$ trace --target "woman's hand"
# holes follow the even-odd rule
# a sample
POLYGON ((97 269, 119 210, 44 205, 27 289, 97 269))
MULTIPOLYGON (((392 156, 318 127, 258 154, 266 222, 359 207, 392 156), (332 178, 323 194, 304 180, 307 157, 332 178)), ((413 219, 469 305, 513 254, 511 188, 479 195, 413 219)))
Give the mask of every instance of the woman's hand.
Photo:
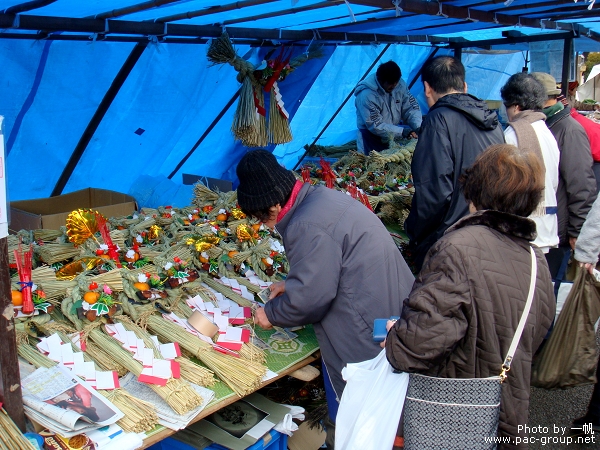
MULTIPOLYGON (((388 332, 389 334, 390 329, 393 327, 396 322, 395 318, 394 320, 388 320, 386 324, 386 329, 388 332)), ((384 341, 380 343, 381 348, 385 348, 386 340, 385 338, 384 341)))
POLYGON ((585 270, 587 270, 590 275, 593 275, 593 272, 595 268, 595 265, 590 263, 578 262, 579 266, 585 268, 585 270))
POLYGON ((269 288, 271 293, 270 292, 269 300, 270 300, 280 295, 282 295, 285 291, 285 281, 282 281, 271 284, 269 288))
POLYGON ((266 330, 270 329, 273 327, 268 318, 264 310, 264 308, 260 307, 255 310, 254 315, 254 319, 256 324, 262 328, 266 330))

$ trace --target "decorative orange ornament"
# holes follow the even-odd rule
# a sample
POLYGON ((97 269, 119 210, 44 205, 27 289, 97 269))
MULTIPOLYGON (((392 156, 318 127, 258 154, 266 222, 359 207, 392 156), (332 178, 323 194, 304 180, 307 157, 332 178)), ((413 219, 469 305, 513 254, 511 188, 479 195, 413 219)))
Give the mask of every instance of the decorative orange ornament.
POLYGON ((139 259, 139 255, 136 251, 136 253, 134 253, 132 257, 128 257, 127 254, 124 258, 125 261, 132 263, 138 260, 139 259))
POLYGON ((107 254, 101 254, 103 255, 98 255, 100 258, 109 260, 111 259, 109 255, 107 254))
POLYGON ((261 224, 259 223, 257 223, 252 225, 252 229, 257 232, 260 230, 261 224))
POLYGON ((227 220, 227 215, 223 213, 216 215, 216 219, 223 222, 227 220))
POLYGON ((271 262, 269 262, 270 258, 262 258, 261 260, 266 267, 271 267, 272 265, 272 259, 271 262))
POLYGON ((83 299, 89 304, 95 304, 100 296, 101 295, 97 292, 93 292, 89 291, 84 294, 83 299))
POLYGON ((148 283, 142 282, 135 282, 134 285, 135 288, 141 291, 151 290, 150 289, 150 287, 148 283))
POLYGON ((228 256, 231 258, 240 252, 233 250, 228 252, 228 256))
POLYGON ((200 262, 203 263, 207 263, 209 262, 208 258, 204 257, 205 256, 200 256, 199 259, 200 262))
POLYGON ((15 306, 22 306, 23 302, 23 297, 21 292, 17 290, 12 290, 11 293, 12 300, 12 304, 15 306))

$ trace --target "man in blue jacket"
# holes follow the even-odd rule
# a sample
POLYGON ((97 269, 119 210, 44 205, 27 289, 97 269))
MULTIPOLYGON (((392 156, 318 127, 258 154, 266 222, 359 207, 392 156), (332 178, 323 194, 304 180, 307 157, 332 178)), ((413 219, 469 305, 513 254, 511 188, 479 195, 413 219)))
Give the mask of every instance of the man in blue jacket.
POLYGON ((448 56, 441 56, 432 59, 424 64, 421 75, 428 104, 430 109, 423 122, 411 164, 415 190, 410 213, 405 223, 405 229, 410 239, 409 249, 412 253, 415 269, 420 270, 428 250, 444 233, 448 228, 468 213, 468 206, 460 190, 458 180, 463 170, 472 165, 478 155, 491 145, 506 142, 496 112, 491 111, 485 102, 467 93, 467 85, 465 81, 465 68, 459 60, 448 56))
POLYGON ((416 138, 422 121, 422 117, 419 105, 408 89, 406 84, 401 78, 401 71, 398 65, 393 61, 389 61, 380 65, 376 72, 358 84, 355 90, 355 103, 357 114, 357 125, 358 129, 357 144, 359 150, 366 154, 373 150, 379 151, 389 148, 389 141, 395 138, 408 137, 416 138), (402 122, 406 127, 398 126, 402 122))

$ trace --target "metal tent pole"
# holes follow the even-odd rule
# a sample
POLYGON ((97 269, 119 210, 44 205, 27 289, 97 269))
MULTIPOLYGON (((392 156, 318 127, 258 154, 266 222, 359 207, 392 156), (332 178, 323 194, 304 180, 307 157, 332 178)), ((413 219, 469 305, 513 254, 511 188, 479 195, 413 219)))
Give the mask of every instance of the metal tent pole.
MULTIPOLYGON (((317 136, 312 143, 300 158, 292 170, 296 170, 308 153, 310 148, 314 146, 318 140, 329 126, 355 92, 356 85, 347 96, 320 132, 317 136)), ((381 58, 388 49, 392 45, 388 43, 385 47, 369 67, 362 76, 357 84, 364 80, 369 73, 381 58)))
POLYGON ((572 52, 573 38, 569 37, 564 40, 563 58, 561 88, 561 93, 566 97, 568 94, 568 87, 570 67, 570 63, 572 52))

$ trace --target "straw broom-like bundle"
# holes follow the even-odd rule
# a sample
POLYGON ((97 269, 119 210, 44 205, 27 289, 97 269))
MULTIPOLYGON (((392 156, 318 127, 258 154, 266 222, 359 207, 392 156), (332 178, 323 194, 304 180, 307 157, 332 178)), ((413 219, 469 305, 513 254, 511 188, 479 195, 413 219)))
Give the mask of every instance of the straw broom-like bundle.
POLYGON ((78 285, 86 290, 87 286, 93 281, 97 283, 100 287, 104 284, 108 285, 111 289, 111 290, 120 292, 123 291, 123 281, 121 273, 121 269, 116 268, 109 271, 95 276, 89 277, 83 277, 79 279, 78 285))
MULTIPOLYGON (((170 378, 165 386, 150 384, 147 385, 155 392, 178 414, 184 414, 200 406, 203 402, 202 398, 185 380, 170 378)), ((110 337, 97 328, 89 331, 89 337, 97 344, 108 352, 117 362, 125 367, 131 372, 138 377, 141 375, 143 368, 142 364, 133 358, 131 354, 126 350, 114 339, 110 337)))
POLYGON ((110 236, 113 243, 114 244, 118 245, 119 248, 124 249, 126 248, 125 241, 130 235, 130 231, 126 229, 122 230, 113 230, 109 232, 110 236))
MULTIPOLYGON (((202 386, 212 386, 216 381, 212 372, 206 368, 202 367, 183 357, 178 357, 175 359, 180 365, 180 373, 182 378, 195 384, 202 386)), ((152 349, 156 358, 161 359, 163 358, 160 352, 156 347, 148 332, 144 330, 139 326, 133 323, 128 316, 115 316, 114 320, 123 324, 126 330, 133 331, 137 337, 143 340, 146 347, 152 349)))
POLYGON ((55 244, 51 243, 35 247, 37 253, 41 260, 50 265, 62 261, 81 255, 81 249, 77 248, 71 243, 65 243, 55 244))
POLYGON ((125 432, 140 433, 152 430, 160 422, 154 405, 150 403, 137 398, 122 389, 108 390, 99 390, 98 392, 105 397, 117 407, 125 415, 117 423, 125 432))
POLYGON ((51 267, 44 265, 32 270, 31 276, 32 280, 35 284, 40 284, 46 281, 56 281, 56 277, 55 272, 51 267))
MULTIPOLYGON (((154 406, 149 403, 132 396, 122 389, 108 390, 97 390, 97 392, 104 396, 116 406, 125 415, 116 423, 127 432, 133 432, 137 433, 147 431, 155 427, 158 423, 158 417, 154 406)), ((29 344, 22 343, 18 345, 17 349, 20 356, 38 368, 41 367, 49 368, 55 366, 57 363, 46 356, 42 354, 29 344)))
MULTIPOLYGON (((136 236, 142 232, 149 229, 150 228, 154 225, 156 224, 156 220, 153 218, 151 213, 148 217, 151 217, 147 220, 143 220, 134 225, 129 228, 130 234, 132 236, 136 236)), ((157 213, 158 215, 158 211, 154 210, 156 215, 157 213)))
POLYGON ((252 392, 260 386, 261 381, 267 370, 264 365, 245 359, 237 358, 214 351, 211 345, 201 340, 181 327, 154 315, 150 315, 145 318, 145 322, 150 329, 161 338, 168 342, 178 342, 180 346, 196 357, 211 370, 237 394, 241 397, 252 392))
POLYGON ((33 446, 22 433, 4 409, 0 407, 0 450, 13 450, 17 449, 22 450, 36 450, 33 446))
MULTIPOLYGON (((61 306, 63 312, 68 319, 75 324, 75 326, 83 331, 82 340, 87 341, 88 337, 103 350, 110 355, 112 360, 124 367, 135 375, 139 377, 143 369, 142 364, 138 361, 114 339, 101 331, 98 327, 102 324, 100 321, 90 323, 84 327, 83 322, 75 315, 70 312, 73 305, 73 297, 66 297, 61 306)), ((152 384, 147 385, 158 394, 173 410, 179 414, 183 414, 201 405, 203 401, 202 397, 184 380, 170 378, 165 386, 160 386, 152 384)))

